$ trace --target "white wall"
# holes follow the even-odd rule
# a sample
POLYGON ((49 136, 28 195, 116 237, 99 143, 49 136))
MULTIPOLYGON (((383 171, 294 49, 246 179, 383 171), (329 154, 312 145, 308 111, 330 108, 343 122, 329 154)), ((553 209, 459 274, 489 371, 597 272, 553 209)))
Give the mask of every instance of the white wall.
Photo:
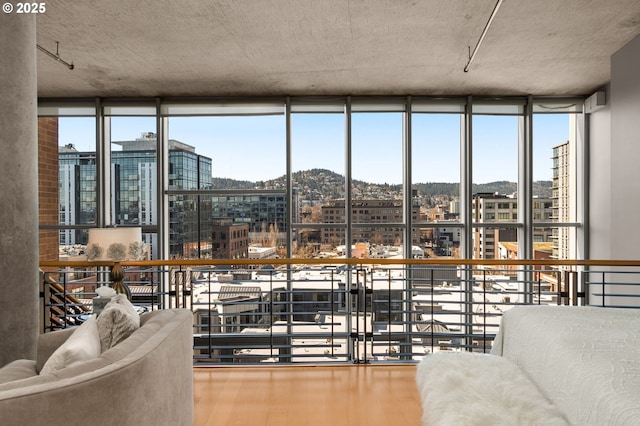
MULTIPOLYGON (((590 192, 590 242, 589 247, 591 259, 615 260, 640 259, 640 36, 638 36, 611 57, 611 81, 607 89, 607 107, 590 115, 590 192)), ((638 300, 613 298, 608 303, 638 305, 638 300)), ((609 277, 621 281, 639 281, 637 276, 617 277, 609 277)), ((630 293, 632 289, 621 287, 620 292, 630 293)))
POLYGON ((611 187, 611 201, 612 205, 610 247, 611 259, 640 259, 640 92, 640 35, 612 56, 611 89, 611 187))
POLYGON ((594 259, 640 259, 640 35, 612 56, 611 61, 611 81, 607 89, 607 106, 591 115, 590 120, 590 257, 594 259))

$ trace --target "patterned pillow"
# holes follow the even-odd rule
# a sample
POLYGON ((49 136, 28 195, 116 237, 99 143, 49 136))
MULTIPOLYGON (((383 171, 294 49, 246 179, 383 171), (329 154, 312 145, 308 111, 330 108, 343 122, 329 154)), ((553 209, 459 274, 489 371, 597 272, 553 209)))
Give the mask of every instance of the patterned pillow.
POLYGON ((136 330, 140 327, 140 318, 135 308, 124 294, 118 294, 112 298, 99 315, 97 319, 97 326, 101 343, 101 351, 104 352, 122 341, 128 337, 136 330))

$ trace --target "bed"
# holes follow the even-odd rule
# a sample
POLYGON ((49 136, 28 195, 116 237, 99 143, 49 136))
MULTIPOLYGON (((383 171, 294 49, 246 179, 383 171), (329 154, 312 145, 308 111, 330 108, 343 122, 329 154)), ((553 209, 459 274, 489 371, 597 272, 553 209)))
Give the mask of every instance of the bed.
POLYGON ((503 315, 500 328, 493 345, 492 354, 503 356, 516 364, 537 386, 543 395, 562 411, 573 425, 640 425, 640 309, 557 306, 520 306, 511 309, 503 315))

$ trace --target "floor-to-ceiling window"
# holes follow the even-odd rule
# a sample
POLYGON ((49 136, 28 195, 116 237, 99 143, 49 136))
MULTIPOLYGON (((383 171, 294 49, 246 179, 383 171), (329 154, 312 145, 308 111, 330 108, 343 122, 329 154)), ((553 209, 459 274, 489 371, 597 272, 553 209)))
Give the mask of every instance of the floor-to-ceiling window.
POLYGON ((82 247, 87 241, 87 228, 95 226, 98 207, 96 164, 96 108, 92 102, 80 102, 63 106, 53 103, 42 103, 39 110, 39 128, 40 148, 39 173, 42 179, 40 191, 40 208, 41 240, 52 246, 42 251, 49 252, 49 257, 58 250, 60 257, 73 258, 82 253, 82 247), (53 242, 42 233, 57 232, 57 246, 53 248, 53 242), (49 185, 52 178, 57 180, 57 186, 49 185))
POLYGON ((472 112, 471 152, 472 180, 471 206, 473 227, 472 235, 473 258, 482 259, 499 259, 501 247, 506 243, 518 245, 518 225, 523 219, 518 217, 519 163, 519 146, 524 137, 522 124, 524 102, 487 101, 480 100, 473 103, 472 112))
MULTIPOLYGON (((82 226, 142 225, 155 241, 157 232, 166 233, 169 257, 205 257, 228 254, 222 241, 214 241, 214 227, 245 224, 256 257, 267 252, 268 245, 280 255, 322 256, 356 250, 355 255, 381 256, 411 247, 411 257, 468 257, 487 259, 549 253, 554 258, 575 258, 580 252, 578 225, 582 216, 582 120, 580 99, 533 99, 530 110, 525 98, 501 99, 293 98, 288 123, 284 99, 263 101, 167 102, 160 105, 166 134, 158 135, 157 100, 129 105, 125 102, 42 103, 41 116, 58 117, 59 221, 42 225, 59 227, 60 246, 84 241, 82 226), (465 104, 471 100, 470 141, 465 141, 465 104), (158 148, 166 151, 166 172, 158 163, 158 148), (100 108, 105 119, 96 122, 96 108, 100 108), (470 211, 471 225, 465 223, 464 211, 470 211), (166 215, 169 228, 164 227, 158 220, 166 215), (99 167, 103 158, 109 158, 110 164, 99 167), (468 179, 471 185, 461 185, 461 178, 468 179), (411 233, 405 229, 410 220, 411 233)), ((155 250, 155 257, 163 257, 163 251, 155 250)))
POLYGON ((311 257, 315 256, 330 257, 337 255, 337 248, 345 247, 346 223, 346 182, 345 101, 342 97, 316 102, 299 99, 292 99, 291 117, 292 223, 292 254, 297 257, 311 257))
POLYGON ((584 154, 581 110, 582 102, 578 99, 539 99, 533 104, 532 128, 533 198, 533 218, 534 230, 533 253, 536 258, 571 259, 579 258, 578 225, 582 216, 581 196, 584 186, 582 175, 581 159, 584 154))
POLYGON ((140 226, 143 231, 143 239, 150 246, 149 255, 153 260, 161 257, 158 239, 158 221, 160 208, 158 186, 158 145, 156 111, 155 102, 145 105, 107 104, 103 107, 104 137, 105 157, 110 158, 109 166, 105 166, 104 175, 106 181, 103 186, 109 193, 104 202, 106 208, 104 224, 112 226, 140 226))
POLYGON ((263 253, 267 248, 286 256, 286 235, 289 225, 287 214, 286 124, 284 113, 284 101, 274 101, 189 105, 177 103, 165 105, 163 110, 167 121, 168 133, 167 137, 169 161, 168 183, 169 227, 169 255, 173 258, 249 258, 251 253, 263 253))
POLYGON ((463 232, 461 225, 461 198, 460 194, 462 129, 464 106, 463 101, 428 101, 414 100, 412 104, 411 129, 411 194, 413 206, 418 208, 419 213, 413 224, 412 257, 432 258, 437 257, 461 257, 461 247, 463 232))
POLYGON ((350 151, 351 165, 351 242, 354 257, 383 256, 394 249, 396 254, 404 249, 404 232, 405 226, 403 196, 403 120, 406 108, 405 103, 395 99, 385 100, 353 100, 351 107, 350 151))

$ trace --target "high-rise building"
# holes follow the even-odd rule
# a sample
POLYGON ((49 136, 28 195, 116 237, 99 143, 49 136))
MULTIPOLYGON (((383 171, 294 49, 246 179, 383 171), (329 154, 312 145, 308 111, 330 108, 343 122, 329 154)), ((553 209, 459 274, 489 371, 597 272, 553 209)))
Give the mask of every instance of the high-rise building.
MULTIPOLYGON (((560 222, 570 222, 571 214, 571 187, 569 159, 570 151, 570 143, 568 141, 553 148, 553 216, 555 221, 560 222)), ((553 248, 553 258, 560 259, 570 259, 570 228, 558 227, 553 230, 554 243, 553 248)))
POLYGON ((279 193, 271 194, 222 195, 211 197, 213 216, 221 218, 224 217, 233 218, 235 223, 248 223, 251 235, 251 239, 261 239, 259 234, 268 233, 275 233, 281 235, 287 231, 287 199, 286 195, 279 193))
MULTIPOLYGON (((157 142, 155 133, 147 132, 135 140, 111 142, 123 149, 111 151, 111 223, 120 225, 157 226, 158 199, 157 178, 157 142)), ((60 224, 75 225, 96 225, 96 179, 95 152, 79 152, 71 145, 59 147, 60 224)), ((169 254, 175 257, 184 257, 193 255, 190 248, 201 242, 211 242, 211 199, 202 200, 195 196, 177 194, 169 196, 169 219, 170 225, 169 254)), ((194 147, 176 140, 169 140, 169 190, 211 189, 212 159, 195 153, 194 147)), ((86 230, 65 230, 60 232, 60 245, 86 244, 86 230)), ((155 251, 154 241, 147 236, 147 240, 155 251)))
MULTIPOLYGON (((503 242, 517 242, 517 238, 518 204, 517 200, 514 196, 500 195, 492 193, 479 193, 473 195, 472 212, 474 223, 500 223, 496 226, 475 226, 473 232, 473 257, 477 259, 498 259, 498 243, 503 242)), ((547 198, 536 198, 533 203, 533 221, 551 221, 553 216, 552 200, 547 198)), ((552 229, 545 227, 535 227, 533 234, 533 242, 550 242, 552 237, 552 229)))
MULTIPOLYGON (((72 144, 59 147, 59 221, 60 225, 95 225, 96 221, 95 213, 97 209, 96 158, 95 152, 78 152, 72 144)), ((59 245, 71 245, 87 242, 87 231, 75 229, 65 229, 60 231, 59 238, 59 245)))

